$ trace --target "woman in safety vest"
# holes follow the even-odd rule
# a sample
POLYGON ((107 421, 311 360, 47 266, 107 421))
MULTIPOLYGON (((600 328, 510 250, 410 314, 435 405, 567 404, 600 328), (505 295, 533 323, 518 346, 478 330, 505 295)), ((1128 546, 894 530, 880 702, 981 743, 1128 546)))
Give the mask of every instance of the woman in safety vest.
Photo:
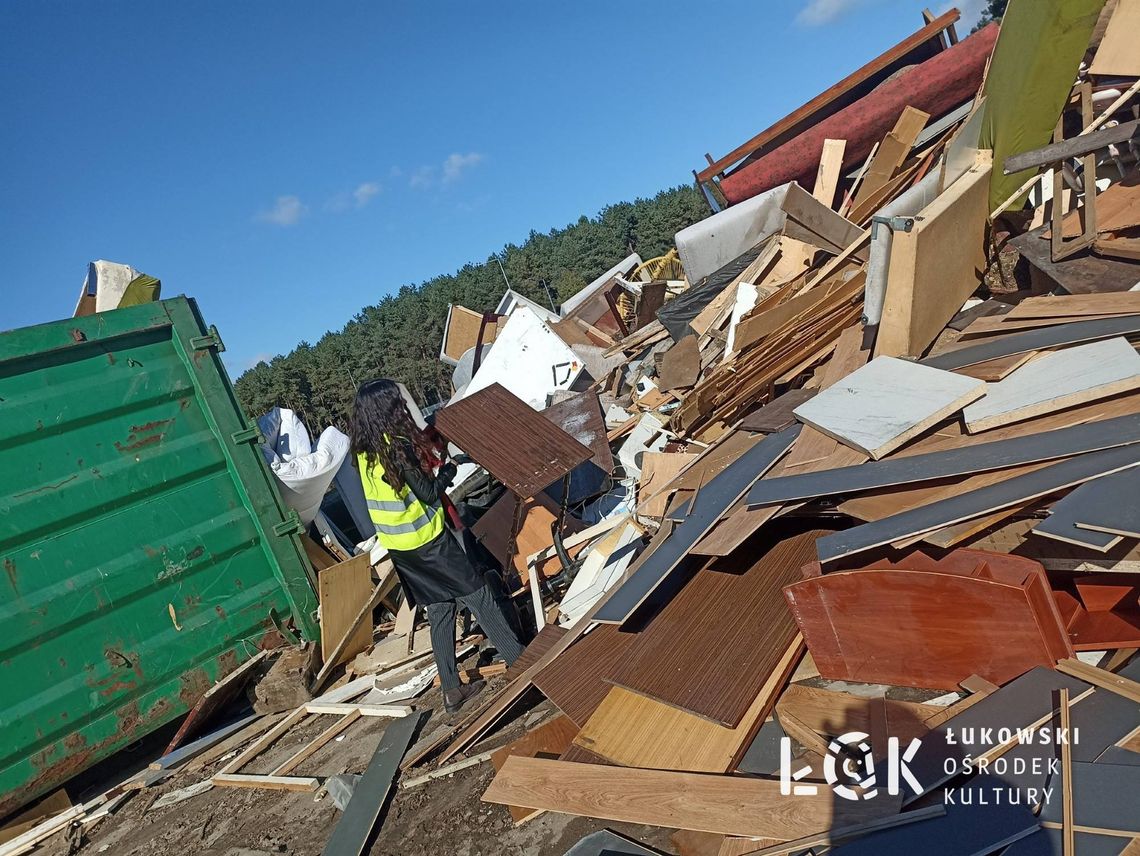
POLYGON ((441 498, 456 475, 455 463, 446 462, 434 477, 423 465, 434 452, 429 439, 413 420, 396 382, 386 379, 366 381, 357 391, 350 427, 351 448, 360 473, 367 504, 380 544, 387 548, 409 603, 424 607, 429 621, 432 646, 440 677, 446 712, 453 713, 485 686, 482 680, 462 686, 455 655, 457 603, 468 608, 509 666, 524 650, 494 592, 473 566, 446 525, 441 498))

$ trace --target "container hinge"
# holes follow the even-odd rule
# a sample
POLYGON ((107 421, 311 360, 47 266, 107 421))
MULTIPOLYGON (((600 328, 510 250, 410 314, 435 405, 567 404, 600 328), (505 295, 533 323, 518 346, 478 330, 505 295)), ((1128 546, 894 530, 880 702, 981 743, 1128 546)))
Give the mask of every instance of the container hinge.
POLYGON ((257 426, 252 426, 236 432, 231 433, 231 440, 236 446, 245 443, 261 443, 263 439, 257 426))
POLYGON ((302 534, 305 530, 296 511, 290 509, 283 521, 273 527, 273 533, 278 536, 283 537, 302 534))
POLYGON ((219 354, 225 351, 225 347, 215 325, 210 325, 206 335, 191 337, 189 341, 191 347, 195 350, 202 350, 210 348, 215 348, 219 354))

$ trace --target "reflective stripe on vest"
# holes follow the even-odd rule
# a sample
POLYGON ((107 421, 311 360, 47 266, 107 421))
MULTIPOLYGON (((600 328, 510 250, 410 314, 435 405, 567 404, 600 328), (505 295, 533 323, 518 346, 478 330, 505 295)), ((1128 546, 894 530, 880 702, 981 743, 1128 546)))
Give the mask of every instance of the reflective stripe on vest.
POLYGON ((369 514, 375 526, 380 543, 388 549, 404 551, 412 550, 430 543, 443 532, 443 510, 440 504, 426 505, 417 498, 407 485, 398 493, 383 478, 383 469, 378 463, 370 472, 364 455, 358 455, 358 465, 369 514))

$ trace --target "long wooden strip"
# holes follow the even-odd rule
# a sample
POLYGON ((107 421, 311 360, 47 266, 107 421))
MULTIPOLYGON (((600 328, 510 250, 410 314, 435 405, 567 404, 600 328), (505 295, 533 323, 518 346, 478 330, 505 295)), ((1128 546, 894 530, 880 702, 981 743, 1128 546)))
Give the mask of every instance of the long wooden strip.
POLYGON ((829 562, 969 519, 1031 499, 1037 498, 1091 479, 1135 466, 1140 463, 1140 452, 1131 445, 1082 455, 964 495, 956 496, 822 538, 816 542, 821 562, 829 562))
MULTIPOLYGON (((1061 741, 1061 770, 1063 829, 1063 856, 1075 856, 1075 843, 1072 768, 1072 741, 1066 738, 1061 741)), ((1060 693, 1060 727, 1064 735, 1071 735, 1070 694, 1068 688, 1061 688, 1060 693)))
POLYGON ((422 714, 396 720, 387 726, 376 751, 360 781, 356 785, 350 800, 322 851, 322 856, 358 856, 363 852, 390 791, 403 755, 407 750, 422 718, 422 714))
POLYGON ((1028 319, 1089 316, 1120 315, 1140 313, 1140 292, 1111 292, 1099 293, 1037 297, 1026 299, 1014 307, 1003 317, 1010 319, 1028 319))
POLYGON ((251 745, 220 771, 222 775, 235 773, 251 760, 258 755, 296 724, 309 715, 304 705, 294 710, 269 731, 251 745))
POLYGON ((1058 671, 1122 696, 1140 704, 1140 683, 1124 676, 1103 670, 1076 659, 1066 659, 1059 662, 1056 667, 1058 671))
POLYGON ((921 364, 936 368, 952 370, 1003 357, 1034 350, 1040 350, 1124 335, 1140 334, 1140 314, 1110 318, 1093 319, 1037 329, 1002 337, 996 340, 921 359, 921 364))
POLYGON ((273 775, 233 774, 220 773, 212 777, 211 781, 215 786, 308 792, 315 792, 320 786, 319 779, 312 777, 292 777, 273 775))
POLYGON ((1140 132, 1140 120, 1122 123, 1116 126, 1048 145, 1032 150, 1009 156, 1003 161, 1003 174, 1008 175, 1031 168, 1044 166, 1062 160, 1087 154, 1109 145, 1128 141, 1140 132))
POLYGON ((786 453, 799 433, 799 425, 767 437, 716 476, 701 489, 687 517, 661 545, 599 609, 592 620, 603 623, 622 623, 636 610, 689 553, 690 548, 714 526, 724 512, 743 495, 745 491, 786 453))
POLYGON ((955 23, 959 17, 958 9, 951 9, 828 89, 700 172, 697 177, 699 182, 706 182, 749 155, 811 118, 834 101, 885 69, 925 43, 938 38, 941 32, 955 23))
POLYGON ((836 799, 829 789, 821 785, 815 795, 782 796, 779 781, 586 764, 552 760, 516 757, 508 759, 483 796, 482 800, 610 820, 708 832, 783 840, 819 832, 837 825, 853 825, 898 812, 899 800, 882 793, 872 801, 856 802, 836 799))
POLYGON ((752 506, 802 501, 819 497, 852 493, 978 473, 1068 457, 1140 442, 1140 413, 1023 436, 989 442, 978 442, 945 451, 891 458, 850 467, 759 480, 748 492, 746 502, 752 506))
POLYGON ((304 761, 362 717, 358 709, 345 714, 335 723, 303 747, 274 770, 272 776, 283 776, 292 771, 304 761))
POLYGON ((1137 474, 1130 469, 1120 473, 1086 482, 1054 504, 1050 516, 1034 528, 1033 533, 1102 552, 1110 549, 1129 533, 1118 531, 1122 528, 1137 529, 1140 524, 1140 510, 1137 506, 1137 474), (1093 525, 1086 526, 1086 519, 1093 525))

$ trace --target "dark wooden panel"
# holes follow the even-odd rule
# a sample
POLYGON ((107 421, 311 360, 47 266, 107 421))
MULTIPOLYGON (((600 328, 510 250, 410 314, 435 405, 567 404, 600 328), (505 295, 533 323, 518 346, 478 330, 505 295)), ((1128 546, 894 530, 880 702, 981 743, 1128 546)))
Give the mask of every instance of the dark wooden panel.
MULTIPOLYGON (((1074 825, 1127 832, 1140 836, 1140 766, 1097 763, 1093 764, 1074 762, 1072 766, 1072 784, 1074 825)), ((1060 823, 1062 819, 1062 801, 1058 798, 1045 803, 1041 812, 1042 821, 1060 823)), ((1062 787, 1063 772, 1056 781, 1058 795, 1062 787)))
POLYGON ((829 573, 787 586, 784 593, 816 664, 823 678, 926 688, 954 689, 973 673, 1001 686, 1036 665, 1050 666, 1072 650, 1040 564, 1009 556, 1022 567, 999 574, 983 561, 967 574, 909 567, 829 573))
POLYGON ((564 856, 653 856, 662 852, 642 845, 632 840, 608 830, 602 830, 589 834, 580 840, 566 852, 564 856))
POLYGON ((747 450, 743 455, 701 487, 685 518, 665 541, 632 574, 593 617, 598 622, 621 623, 633 614, 658 586, 689 554, 690 548, 705 535, 728 509, 739 499, 752 483, 758 479, 791 447, 802 426, 798 425, 764 439, 747 450))
MULTIPOLYGON (((1016 842, 1003 852, 1001 856, 1060 856, 1063 852, 1063 832, 1059 829, 1041 829, 1031 835, 1016 842)), ((1121 856, 1132 840, 1124 837, 1078 832, 1074 836, 1075 851, 1082 856, 1121 856)), ((1059 794, 1054 790, 1055 799, 1060 799, 1059 794)))
POLYGON ((781 587, 800 578, 802 566, 813 558, 815 539, 825 531, 813 530, 761 546, 762 555, 742 573, 732 573, 727 561, 699 571, 638 635, 627 656, 607 676, 612 683, 708 719, 729 728, 736 728, 796 635, 796 624, 784 601, 781 587))
POLYGON ((626 654, 634 638, 633 634, 622 632, 614 625, 601 625, 586 634, 534 676, 533 684, 581 729, 611 689, 603 679, 626 654))
POLYGON ((526 647, 521 655, 508 669, 506 673, 508 680, 513 680, 535 664, 567 631, 560 626, 555 624, 546 624, 526 647))
POLYGON ((434 427, 516 494, 525 498, 531 497, 592 457, 592 451, 498 384, 494 384, 438 411, 434 427))
POLYGON ((750 506, 776 504, 878 489, 983 472, 1065 457, 1140 442, 1140 413, 990 442, 979 442, 959 448, 905 456, 823 471, 763 479, 757 482, 748 493, 747 502, 750 506))
POLYGON ((746 415, 739 426, 740 430, 749 431, 758 431, 766 434, 779 432, 795 424, 796 420, 792 410, 814 397, 819 390, 802 388, 787 391, 769 403, 746 415))
POLYGON ((1135 465, 1140 458, 1140 451, 1133 445, 1083 455, 983 488, 935 502, 819 539, 817 543, 819 559, 825 563, 970 519, 1069 487, 1079 483, 1135 465))
POLYGON ((920 364, 940 369, 951 370, 1015 354, 1124 335, 1140 333, 1140 314, 1120 317, 1081 321, 1002 336, 992 341, 919 360, 920 364))
POLYGON ((582 392, 555 404, 541 411, 541 415, 560 427, 573 438, 589 448, 593 454, 590 462, 608 474, 613 471, 614 463, 607 436, 607 431, 601 407, 597 394, 593 392, 582 392))
POLYGON ((1053 514, 1067 514, 1078 527, 1128 537, 1140 537, 1140 471, 1134 468, 1087 483, 1074 491, 1053 507, 1053 514))

